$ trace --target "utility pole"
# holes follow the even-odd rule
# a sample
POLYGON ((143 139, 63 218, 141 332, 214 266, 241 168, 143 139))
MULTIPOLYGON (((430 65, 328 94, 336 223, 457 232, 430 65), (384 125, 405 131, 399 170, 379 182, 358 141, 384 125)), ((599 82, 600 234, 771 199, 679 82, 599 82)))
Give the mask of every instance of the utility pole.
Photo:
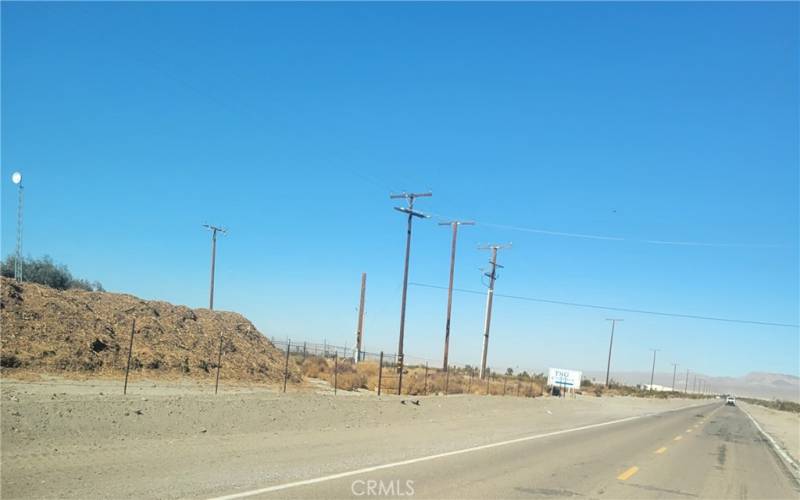
POLYGON ((610 373, 610 366, 612 351, 613 342, 615 326, 615 323, 618 322, 625 321, 622 319, 617 319, 609 318, 605 320, 612 322, 611 334, 609 348, 607 368, 606 381, 605 385, 607 389, 609 387, 610 373))
POLYGON ((16 246, 15 253, 14 276, 16 281, 21 282, 23 278, 22 247, 23 211, 23 200, 24 188, 22 182, 22 176, 20 172, 15 171, 12 175, 12 182, 18 186, 18 202, 16 246))
POLYGON ((656 358, 656 353, 661 349, 649 349, 653 351, 653 361, 651 373, 650 386, 650 391, 654 390, 653 389, 654 374, 654 370, 656 358))
POLYGON ((365 301, 366 281, 367 273, 363 272, 361 278, 361 287, 359 308, 359 312, 356 335, 356 353, 354 361, 357 364, 360 360, 360 355, 362 348, 363 325, 365 301))
POLYGON ((459 225, 474 225, 473 221, 452 221, 448 222, 442 222, 438 225, 448 225, 452 227, 452 238, 451 249, 450 270, 446 316, 445 335, 443 362, 443 370, 448 372, 448 358, 449 342, 451 326, 451 318, 452 298, 454 279, 454 270, 456 251, 457 235, 459 225))
POLYGON ((211 262, 210 281, 209 304, 209 309, 213 311, 214 295, 215 262, 217 234, 219 232, 224 234, 228 231, 224 228, 206 224, 202 225, 212 232, 212 241, 211 262))
POLYGON ((676 373, 677 368, 678 364, 676 363, 672 363, 672 364, 674 368, 673 374, 672 391, 675 392, 676 373))
POLYGON ((481 364, 479 376, 482 380, 486 374, 489 335, 490 329, 494 290, 494 286, 496 279, 496 271, 497 267, 504 267, 497 264, 497 253, 499 249, 511 248, 511 244, 503 245, 494 244, 480 247, 478 249, 488 249, 492 251, 490 261, 491 271, 488 273, 483 273, 490 279, 487 296, 484 331, 483 345, 482 349, 481 364))
POLYGON ((403 374, 403 357, 404 335, 407 291, 412 229, 412 221, 414 217, 423 218, 430 217, 422 213, 414 211, 414 202, 417 197, 432 197, 432 192, 420 193, 404 193, 390 195, 390 199, 405 199, 407 203, 407 207, 394 207, 394 209, 407 215, 407 236, 405 256, 404 273, 402 292, 400 326, 397 359, 398 380, 397 395, 401 394, 403 374))
POLYGON ((688 385, 689 373, 690 373, 689 369, 687 369, 686 374, 685 385, 684 394, 686 394, 688 390, 688 385))

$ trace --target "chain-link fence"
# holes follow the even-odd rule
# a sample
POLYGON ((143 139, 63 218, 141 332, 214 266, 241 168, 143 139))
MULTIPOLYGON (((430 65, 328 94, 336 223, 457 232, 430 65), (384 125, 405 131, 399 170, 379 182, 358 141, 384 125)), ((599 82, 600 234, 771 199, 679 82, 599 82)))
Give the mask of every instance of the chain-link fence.
POLYGON ((380 394, 426 395, 477 394, 528 397, 540 396, 543 392, 546 381, 543 374, 530 374, 526 372, 515 374, 509 370, 499 374, 489 368, 485 377, 481 380, 478 368, 467 364, 452 364, 445 370, 441 365, 434 366, 426 359, 405 355, 402 364, 395 353, 356 351, 356 349, 325 343, 317 343, 270 338, 271 342, 286 354, 286 376, 288 377, 290 362, 300 366, 304 376, 328 381, 337 390, 368 390, 380 394))

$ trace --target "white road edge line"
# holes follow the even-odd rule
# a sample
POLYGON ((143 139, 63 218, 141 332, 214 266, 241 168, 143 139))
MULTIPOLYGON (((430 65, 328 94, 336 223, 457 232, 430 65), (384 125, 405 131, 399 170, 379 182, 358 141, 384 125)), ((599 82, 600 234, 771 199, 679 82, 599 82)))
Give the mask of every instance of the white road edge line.
POLYGON ((615 420, 593 424, 541 434, 534 435, 452 451, 390 463, 304 480, 276 485, 212 498, 208 500, 231 500, 303 486, 309 485, 401 466, 494 448, 554 436, 616 424, 652 416, 664 414, 696 407, 704 404, 699 404, 658 412, 642 414, 615 420))
POLYGON ((757 429, 770 443, 773 448, 784 461, 786 462, 791 473, 800 484, 800 468, 796 462, 792 458, 777 442, 770 434, 766 432, 745 408, 739 405, 739 407, 749 418, 757 429))

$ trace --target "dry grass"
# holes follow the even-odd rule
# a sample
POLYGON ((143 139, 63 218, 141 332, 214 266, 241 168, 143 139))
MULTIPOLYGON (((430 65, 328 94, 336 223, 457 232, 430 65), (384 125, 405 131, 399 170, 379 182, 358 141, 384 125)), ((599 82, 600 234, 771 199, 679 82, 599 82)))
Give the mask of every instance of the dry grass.
MULTIPOLYGON (((518 396, 523 397, 537 397, 542 395, 544 383, 540 380, 527 378, 522 379, 510 377, 506 379, 494 375, 489 382, 479 380, 475 374, 459 368, 451 369, 449 374, 438 370, 430 369, 426 371, 424 367, 412 366, 405 369, 403 380, 403 393, 410 395, 461 394, 518 396)), ((378 362, 362 362, 355 364, 350 360, 337 360, 315 356, 308 356, 299 362, 304 376, 326 380, 333 386, 335 381, 337 389, 348 390, 364 389, 377 392, 379 376, 378 362), (334 365, 338 366, 336 376, 334 378, 334 365)), ((397 385, 397 373, 394 368, 384 366, 382 374, 382 393, 395 394, 397 385)))

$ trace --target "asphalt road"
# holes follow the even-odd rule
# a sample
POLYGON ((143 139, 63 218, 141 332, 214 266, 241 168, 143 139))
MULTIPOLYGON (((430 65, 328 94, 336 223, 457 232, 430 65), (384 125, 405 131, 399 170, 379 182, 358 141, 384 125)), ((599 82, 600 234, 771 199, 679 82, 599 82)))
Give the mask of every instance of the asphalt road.
POLYGON ((471 498, 589 497, 622 499, 627 498, 800 498, 800 487, 743 411, 716 402, 707 405, 584 428, 535 436, 521 436, 496 445, 460 450, 454 445, 454 452, 408 460, 398 463, 377 464, 373 471, 318 477, 292 483, 273 485, 267 484, 255 489, 229 493, 256 498, 358 498, 362 497, 471 498))

